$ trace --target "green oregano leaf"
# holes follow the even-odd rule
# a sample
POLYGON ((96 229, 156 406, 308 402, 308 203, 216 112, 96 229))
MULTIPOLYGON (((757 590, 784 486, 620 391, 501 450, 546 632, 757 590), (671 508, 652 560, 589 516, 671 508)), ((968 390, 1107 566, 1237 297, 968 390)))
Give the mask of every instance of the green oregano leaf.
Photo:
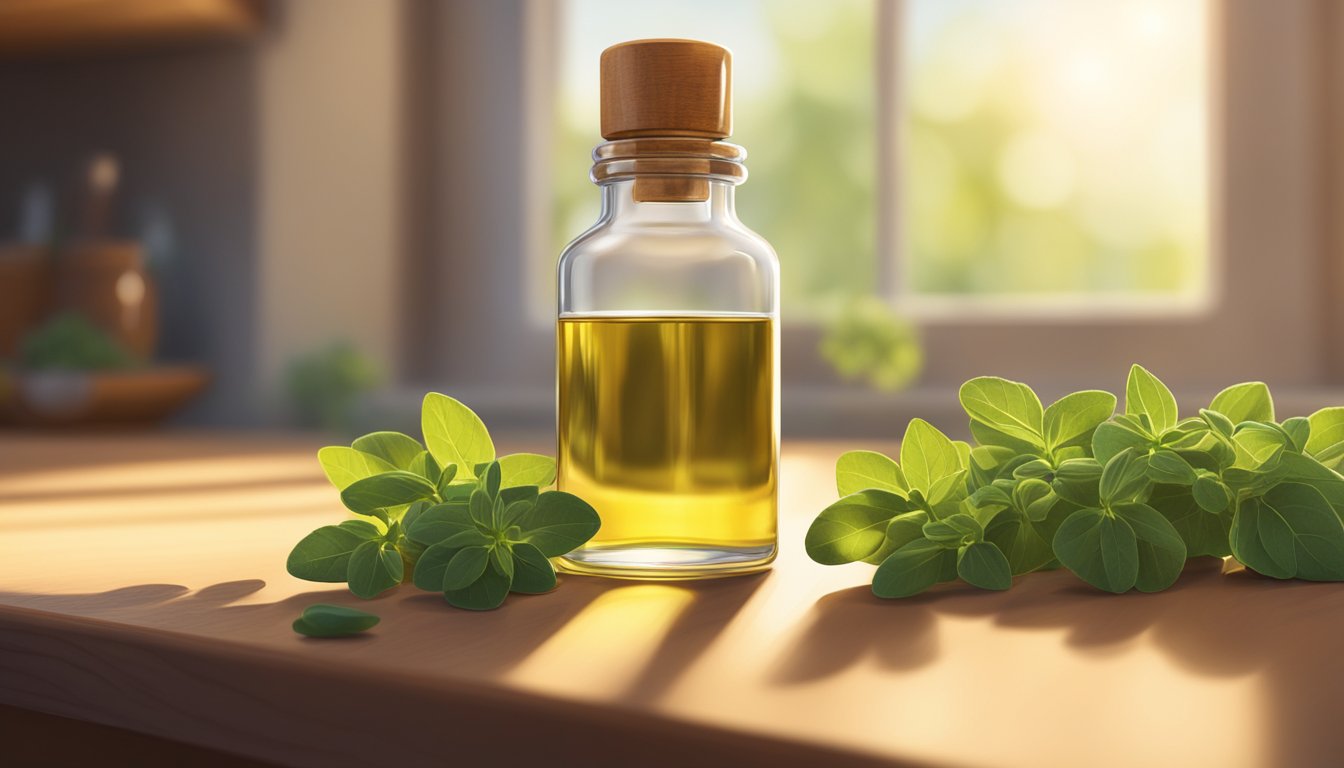
POLYGON ((923 539, 918 539, 899 548, 879 566, 873 578, 872 589, 876 597, 893 598, 905 597, 920 593, 942 580, 947 574, 949 564, 955 570, 956 550, 945 548, 941 544, 923 539))
POLYGON ((1095 429, 1113 415, 1117 402, 1116 397, 1108 392, 1090 390, 1073 393, 1058 400, 1044 411, 1043 428, 1046 447, 1052 452, 1069 445, 1090 445, 1095 429))
POLYGON ((924 524, 922 530, 924 537, 930 541, 944 543, 960 543, 964 540, 970 540, 977 541, 982 540, 984 534, 983 527, 975 518, 967 514, 955 514, 943 519, 929 521, 924 524))
POLYGON ((401 582, 404 572, 404 563, 400 554, 394 546, 386 542, 374 540, 360 544, 351 554, 348 565, 347 579, 351 592, 360 597, 368 599, 396 586, 401 582))
POLYGON ((548 557, 561 556, 581 546, 596 534, 600 526, 600 520, 596 511, 586 502, 574 495, 559 491, 548 491, 540 494, 535 504, 513 522, 521 528, 524 542, 530 543, 548 557))
POLYGON ((548 456, 529 453, 516 453, 500 457, 499 463, 502 474, 501 486, 505 488, 523 486, 548 487, 556 482, 556 461, 548 456))
POLYGON ((1045 453, 1044 442, 1043 438, 1027 440, 1011 436, 977 420, 972 419, 969 425, 972 436, 981 446, 990 446, 1004 448, 1016 454, 1023 454, 1040 455, 1045 453))
POLYGON ((287 559, 286 568, 291 575, 309 581, 335 583, 346 581, 350 556, 360 545, 378 538, 381 534, 375 526, 366 522, 351 520, 338 525, 323 526, 304 537, 293 549, 287 559), (363 524, 359 526, 347 525, 354 523, 363 524))
POLYGON ((444 595, 447 602, 455 607, 471 610, 493 610, 502 604, 511 588, 512 580, 494 568, 486 567, 476 581, 462 589, 445 590, 444 595))
POLYGON ((990 590, 1007 590, 1011 585, 1012 576, 1008 560, 995 544, 987 542, 978 542, 962 546, 957 553, 957 574, 961 579, 978 588, 990 590))
POLYGON ((900 464, 910 488, 929 492, 937 482, 962 470, 960 453, 950 439, 923 419, 914 419, 909 422, 900 447, 900 464))
POLYGON ((1130 447, 1115 456, 1104 465, 1099 484, 1099 496, 1105 504, 1134 500, 1142 496, 1149 486, 1148 471, 1149 457, 1130 447))
POLYGON ((1344 462, 1344 407, 1329 407, 1317 411, 1309 417, 1310 434, 1304 451, 1330 469, 1338 470, 1344 462))
POLYGON ((964 409, 974 422, 978 422, 1002 434, 1037 448, 1045 448, 1045 441, 1042 433, 1044 412, 1039 399, 1027 385, 996 377, 979 377, 966 382, 959 390, 959 399, 964 409))
POLYGON ((488 431, 478 416, 463 404, 453 398, 437 393, 428 393, 424 399, 422 410, 422 429, 427 447, 440 466, 456 464, 460 472, 469 472, 478 464, 492 461, 495 457, 495 450, 488 431))
POLYGON ((495 568, 503 575, 512 580, 515 575, 515 561, 509 545, 505 544, 498 544, 490 550, 490 559, 491 567, 495 568))
POLYGON ((381 431, 365 435, 355 440, 351 447, 355 449, 381 458, 398 469, 411 470, 412 464, 425 449, 417 440, 400 432, 390 431, 381 431))
POLYGON ((524 542, 512 545, 514 571, 511 586, 511 591, 527 594, 537 594, 547 592, 555 588, 557 580, 554 569, 549 560, 540 550, 530 544, 524 542))
POLYGON ((1248 421, 1271 421, 1275 419, 1274 405, 1267 385, 1262 382, 1247 382, 1226 388, 1213 398, 1208 409, 1223 415, 1233 423, 1248 421))
POLYGON ((394 465, 379 457, 346 446, 328 446, 319 450, 317 455, 320 464, 329 481, 339 490, 343 490, 356 481, 372 476, 397 469, 394 465))
MULTIPOLYGON (((460 495, 454 493, 455 489, 453 483, 456 478, 458 469, 456 464, 450 464, 438 471, 438 476, 435 482, 436 490, 443 501, 448 501, 460 495)), ((461 484, 461 495, 466 496, 469 485, 461 484)), ((427 461, 434 462, 431 456, 427 461)))
POLYGON ((1012 449, 996 445, 981 445, 973 448, 968 455, 968 466, 970 470, 970 480, 973 487, 978 488, 986 486, 1001 475, 1002 471, 1014 471, 1007 466, 1020 455, 1012 449))
POLYGON ((1230 505, 1233 499, 1232 491, 1214 474, 1203 474, 1196 479, 1191 489, 1193 499, 1200 508, 1206 512, 1216 514, 1224 512, 1230 505))
POLYGON ((1081 509, 1065 519, 1054 536, 1053 550, 1059 562, 1084 581, 1102 590, 1115 593, 1126 592, 1136 584, 1139 572, 1139 558, 1137 541, 1133 530, 1128 523, 1099 509, 1081 509))
POLYGON ((1178 420, 1177 403, 1170 390, 1155 376, 1140 365, 1135 364, 1131 369, 1126 387, 1125 414, 1146 416, 1151 422, 1150 431, 1157 435, 1174 426, 1178 420))
POLYGON ((497 500, 502 483, 502 472, 499 461, 489 463, 485 469, 483 478, 484 482, 483 487, 487 495, 493 500, 497 500))
POLYGON ((459 549, 445 567, 442 589, 448 591, 463 589, 477 580, 485 570, 490 556, 490 549, 485 546, 473 546, 459 549))
POLYGON ((315 604, 305 609, 293 623, 292 627, 295 632, 309 637, 320 638, 344 637, 364 632, 379 623, 379 617, 373 614, 347 607, 327 604, 315 604))
POLYGON ((1285 449, 1300 453, 1304 452, 1310 437, 1310 421, 1304 417, 1294 417, 1286 420, 1279 425, 1290 440, 1285 449))
POLYGON ((417 588, 428 591, 442 592, 447 566, 462 547, 451 546, 445 542, 432 545, 426 548, 417 561, 412 576, 413 583, 417 588))
POLYGON ((1093 432, 1092 448, 1095 459, 1103 465, 1110 462, 1115 456, 1130 448, 1139 451, 1146 451, 1153 441, 1141 428, 1117 420, 1104 423, 1093 432))
POLYGON ((519 501, 525 501, 531 504, 535 503, 541 490, 535 486, 518 486, 516 487, 505 487, 500 490, 500 497, 507 506, 519 501))
POLYGON ((1192 485, 1196 478, 1194 468, 1180 455, 1174 451, 1165 449, 1152 452, 1147 458, 1147 477, 1154 482, 1183 485, 1192 485))
MULTIPOLYGON (((1231 515, 1226 513, 1218 514, 1211 513, 1202 508, 1191 495, 1191 490, 1180 486, 1160 485, 1155 487, 1147 502, 1170 522, 1186 546, 1187 557, 1206 556, 1225 557, 1231 553, 1228 537, 1231 515)), ((1203 479, 1197 480, 1194 488, 1199 488, 1203 479)))
POLYGON ((985 539, 996 545, 1008 560, 1011 574, 1018 575, 1038 570, 1055 559, 1050 543, 1059 522, 1051 519, 1056 516, 1054 512, 1043 521, 1038 523, 1031 520, 1024 511, 1009 509, 995 516, 986 528, 985 539))
POLYGON ((437 487, 442 476, 442 470, 427 450, 422 450, 410 463, 407 470, 423 477, 437 487))
POLYGON ((1259 573, 1276 578, 1298 578, 1316 581, 1344 580, 1344 525, 1321 493, 1307 484, 1287 482, 1271 488, 1263 497, 1243 500, 1234 516, 1230 534, 1233 555, 1241 562, 1259 573))
POLYGON ((1289 444, 1289 438, 1277 425, 1257 422, 1242 422, 1237 427, 1233 440, 1236 453, 1235 467, 1246 469, 1271 468, 1289 444))
POLYGON ((863 562, 874 565, 879 565, 896 550, 910 542, 923 537, 922 526, 930 520, 928 513, 920 510, 898 514, 887 523, 885 530, 885 537, 878 549, 862 559, 863 562))
POLYGON ((1104 467, 1094 458, 1080 458, 1062 462, 1055 472, 1051 486, 1056 495, 1082 506, 1098 506, 1100 502, 1098 483, 1104 467))
POLYGON ((904 498, 888 491, 870 489, 851 494, 835 502, 820 513, 810 526, 804 541, 806 553, 816 562, 829 565, 858 561, 870 556, 881 547, 885 538, 888 522, 897 515, 913 511, 914 507, 904 498))
POLYGON ((1033 459, 1019 465, 1013 470, 1012 476, 1018 480, 1048 478, 1053 475, 1054 467, 1047 461, 1043 459, 1033 459))
POLYGON ((378 509, 403 505, 432 497, 436 491, 434 485, 420 475, 404 470, 394 470, 358 480, 352 483, 341 492, 342 503, 350 510, 360 514, 372 514, 378 509))
POLYGON ((1114 514, 1126 523, 1133 532, 1137 546, 1138 570, 1134 587, 1143 592, 1154 592, 1166 589, 1176 581, 1182 571, 1187 555, 1185 544, 1177 531, 1169 521, 1154 509, 1146 504, 1132 503, 1123 503, 1112 506, 1114 514))
POLYGON ((483 530, 495 530, 494 511, 494 502, 488 492, 478 487, 470 494, 468 509, 471 517, 477 526, 483 530))
POLYGON ((909 489, 904 473, 896 462, 883 454, 871 451, 848 451, 839 457, 836 464, 836 481, 838 494, 845 497, 871 488, 905 495, 909 489))
POLYGON ((1207 424, 1210 428, 1225 437, 1231 438, 1235 431, 1235 422, 1225 415, 1215 410, 1207 409, 1201 409, 1200 416, 1207 424))
POLYGON ((408 537, 417 542, 427 545, 437 544, 465 530, 480 531, 469 511, 467 505, 460 502, 449 503, 434 505, 424 509, 412 520, 407 523, 406 530, 408 537))

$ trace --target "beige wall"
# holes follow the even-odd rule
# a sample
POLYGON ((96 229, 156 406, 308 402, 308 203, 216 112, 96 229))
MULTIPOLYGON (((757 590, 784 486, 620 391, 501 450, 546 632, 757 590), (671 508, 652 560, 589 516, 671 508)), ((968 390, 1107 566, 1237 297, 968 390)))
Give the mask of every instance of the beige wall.
POLYGON ((291 358, 335 339, 349 339, 388 371, 396 365, 397 277, 401 261, 398 213, 402 204, 400 169, 401 96, 400 35, 404 3, 357 0, 291 0, 260 50, 258 193, 258 316, 256 345, 262 386, 274 390, 291 358))

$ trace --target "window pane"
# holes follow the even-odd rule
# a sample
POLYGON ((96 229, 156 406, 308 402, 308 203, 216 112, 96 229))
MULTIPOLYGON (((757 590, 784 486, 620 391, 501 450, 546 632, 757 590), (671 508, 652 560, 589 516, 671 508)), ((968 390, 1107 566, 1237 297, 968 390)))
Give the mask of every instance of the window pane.
POLYGON ((903 19, 899 115, 901 142, 900 231, 903 293, 918 296, 1085 297, 1091 302, 1109 297, 1195 303, 1204 297, 1208 282, 1208 8, 1204 0, 907 0, 903 19))
POLYGON ((555 139, 551 169, 554 253, 538 255, 538 283, 551 290, 556 252, 596 220, 599 194, 587 179, 591 148, 599 141, 599 55, 606 46, 626 40, 653 37, 689 37, 725 45, 734 52, 734 141, 747 147, 749 178, 738 194, 738 212, 745 223, 771 241, 782 259, 782 300, 790 319, 816 314, 854 294, 871 294, 878 283, 875 252, 876 116, 874 48, 875 12, 872 1, 816 2, 812 0, 684 0, 674 3, 645 0, 575 0, 564 4, 555 139))

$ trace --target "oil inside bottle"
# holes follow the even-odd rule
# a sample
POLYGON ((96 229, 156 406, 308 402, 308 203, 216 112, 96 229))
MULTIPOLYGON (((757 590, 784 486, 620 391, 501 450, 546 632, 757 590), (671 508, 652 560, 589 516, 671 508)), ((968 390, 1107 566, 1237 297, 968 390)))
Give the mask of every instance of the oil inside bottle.
POLYGON ((763 570, 775 556, 777 436, 772 318, 759 315, 562 317, 558 323, 558 396, 559 488, 581 496, 595 507, 603 521, 598 535, 583 548, 561 559, 561 566, 571 571, 643 578, 696 578, 763 570))

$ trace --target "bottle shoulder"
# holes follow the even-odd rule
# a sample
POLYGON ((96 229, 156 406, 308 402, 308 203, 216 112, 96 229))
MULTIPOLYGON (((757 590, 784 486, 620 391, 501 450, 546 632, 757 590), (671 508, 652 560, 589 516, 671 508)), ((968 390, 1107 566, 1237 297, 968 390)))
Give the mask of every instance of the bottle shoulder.
POLYGON ((574 239, 560 252, 560 268, 577 261, 594 260, 640 259, 651 256, 666 258, 684 257, 699 261, 718 258, 739 260, 746 257, 759 265, 777 265, 778 258, 772 246, 760 235, 738 221, 695 224, 656 225, 642 224, 632 225, 608 220, 600 221, 574 239))
POLYGON ((578 237, 563 250, 558 263, 558 295, 560 313, 679 313, 683 314, 730 313, 772 314, 777 311, 779 264, 774 251, 762 237, 736 223, 720 222, 648 226, 602 221, 578 237))

